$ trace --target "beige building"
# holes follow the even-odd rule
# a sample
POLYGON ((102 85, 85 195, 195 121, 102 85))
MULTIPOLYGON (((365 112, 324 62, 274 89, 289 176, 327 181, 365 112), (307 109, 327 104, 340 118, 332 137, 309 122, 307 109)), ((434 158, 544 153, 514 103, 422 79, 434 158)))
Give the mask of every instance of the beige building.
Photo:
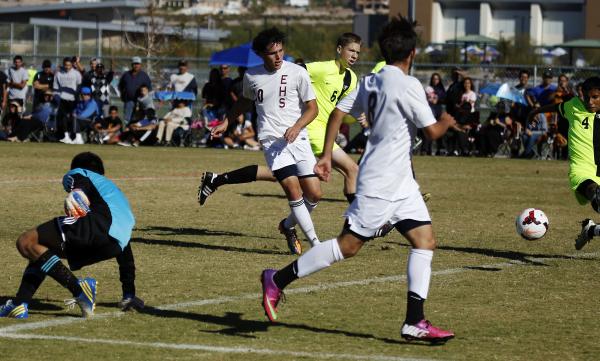
MULTIPOLYGON (((523 0, 496 0, 492 2, 469 0, 415 0, 416 5, 415 9, 416 19, 421 25, 422 36, 425 41, 433 43, 443 43, 456 37, 467 35, 482 35, 497 39, 501 37, 509 39, 521 35, 528 34, 535 45, 553 45, 576 39, 600 39, 600 0, 545 0, 541 1, 523 0)), ((389 14, 408 14, 408 6, 409 0, 389 0, 389 14)))

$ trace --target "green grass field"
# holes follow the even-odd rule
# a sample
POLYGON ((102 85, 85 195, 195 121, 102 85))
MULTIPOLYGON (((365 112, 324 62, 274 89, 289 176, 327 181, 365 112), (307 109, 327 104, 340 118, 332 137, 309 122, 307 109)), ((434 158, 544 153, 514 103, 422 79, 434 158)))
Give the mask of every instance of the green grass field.
MULTIPOLYGON (((26 264, 13 245, 19 234, 61 213, 64 196, 60 183, 73 155, 87 149, 103 156, 107 173, 128 196, 137 219, 132 241, 138 269, 137 292, 147 303, 147 312, 120 314, 116 305, 121 295, 116 261, 109 261, 76 271, 77 276, 93 276, 99 281, 98 304, 95 320, 80 320, 77 310, 64 309, 63 300, 71 295, 49 278, 42 286, 30 308, 29 320, 0 319, 0 359, 185 360, 406 360, 410 359, 467 360, 596 360, 599 354, 598 299, 600 295, 600 244, 594 241, 579 252, 573 248, 581 219, 595 216, 590 207, 579 207, 569 189, 566 162, 462 158, 416 157, 413 164, 422 190, 433 193, 428 204, 439 244, 433 263, 433 276, 426 313, 434 324, 455 330, 457 337, 441 347, 404 342, 398 333, 405 311, 407 242, 395 232, 364 247, 358 256, 291 285, 280 311, 280 324, 268 324, 259 302, 261 269, 284 266, 293 260, 276 226, 289 210, 280 187, 272 183, 256 183, 220 188, 201 209, 196 200, 197 183, 203 170, 223 171, 248 164, 263 163, 262 153, 205 149, 143 148, 4 143, 0 145, 0 229, 1 261, 0 302, 14 296, 26 264), (550 230, 543 240, 529 242, 520 238, 514 231, 514 217, 525 207, 543 208, 550 220, 550 230)), ((323 184, 325 197, 312 215, 321 240, 338 236, 346 203, 341 191, 342 179, 337 173, 331 183, 323 184)))

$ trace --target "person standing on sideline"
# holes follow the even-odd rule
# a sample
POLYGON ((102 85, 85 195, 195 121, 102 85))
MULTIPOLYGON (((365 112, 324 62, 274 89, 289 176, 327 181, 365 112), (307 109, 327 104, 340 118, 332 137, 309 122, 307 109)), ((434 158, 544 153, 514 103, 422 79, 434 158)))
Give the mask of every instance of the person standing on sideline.
POLYGON ((92 93, 92 99, 96 102, 98 107, 102 112, 102 116, 107 117, 109 113, 110 103, 110 86, 114 76, 111 63, 111 69, 106 73, 103 63, 95 63, 94 66, 93 71, 87 72, 83 79, 82 85, 91 89, 92 93))
POLYGON ((29 74, 27 70, 24 66, 23 59, 20 55, 16 55, 13 59, 13 66, 9 68, 7 72, 8 82, 8 103, 17 102, 24 111, 26 103, 25 102, 27 95, 28 88, 27 84, 29 79, 29 74))
POLYGON ((136 56, 132 58, 131 70, 124 73, 120 78, 118 86, 124 106, 124 120, 127 125, 131 121, 135 109, 140 87, 144 84, 150 92, 152 88, 151 80, 146 72, 142 71, 141 58, 136 56))
POLYGON ((77 103, 77 99, 78 89, 82 81, 81 74, 79 71, 73 68, 72 58, 68 57, 63 59, 63 68, 54 76, 53 87, 54 93, 60 100, 57 115, 57 134, 64 132, 64 136, 60 141, 69 145, 72 141, 69 131, 70 129, 68 125, 70 121, 69 117, 71 117, 77 103))
POLYGON ((54 78, 54 74, 52 70, 52 65, 51 61, 46 59, 42 63, 42 71, 37 72, 33 78, 33 86, 34 90, 33 99, 33 110, 35 111, 38 105, 44 102, 44 98, 47 91, 52 89, 54 78))
MULTIPOLYGON (((179 72, 170 76, 170 80, 168 88, 176 92, 188 92, 192 93, 197 96, 198 90, 198 86, 194 75, 188 72, 188 64, 186 60, 180 60, 178 64, 178 68, 179 72)), ((174 108, 177 104, 173 103, 174 108)))

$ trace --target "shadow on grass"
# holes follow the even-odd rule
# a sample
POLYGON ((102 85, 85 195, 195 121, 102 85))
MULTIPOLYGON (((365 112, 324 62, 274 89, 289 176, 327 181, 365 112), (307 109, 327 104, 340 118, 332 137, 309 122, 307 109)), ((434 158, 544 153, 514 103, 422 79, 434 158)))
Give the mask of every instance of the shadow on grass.
MULTIPOLYGON (((244 192, 246 193, 239 193, 240 195, 245 197, 264 198, 275 198, 280 199, 287 200, 286 196, 285 195, 277 194, 269 194, 259 193, 261 194, 254 193, 250 193, 244 192)), ((347 200, 343 199, 327 198, 321 198, 320 202, 341 203, 347 203, 347 200)))
POLYGON ((216 236, 239 237, 248 237, 264 239, 276 239, 272 237, 249 235, 245 234, 236 232, 216 230, 212 230, 201 228, 200 229, 194 228, 180 228, 164 226, 151 226, 146 228, 134 229, 137 231, 148 232, 153 233, 157 235, 181 235, 204 236, 216 236))
POLYGON ((335 329, 330 329, 315 327, 303 324, 285 323, 272 323, 267 321, 245 320, 242 318, 243 314, 228 312, 223 316, 178 311, 176 310, 163 310, 150 307, 146 307, 141 313, 159 317, 184 319, 218 325, 225 327, 217 331, 202 331, 222 335, 243 337, 246 338, 257 338, 252 333, 261 332, 267 332, 269 328, 283 328, 313 332, 321 334, 327 334, 373 340, 391 344, 402 344, 429 345, 427 344, 411 343, 401 340, 377 337, 371 334, 354 332, 335 329))
MULTIPOLYGON (((485 248, 469 247, 447 246, 442 245, 435 249, 481 255, 496 258, 502 258, 511 261, 517 261, 536 266, 549 266, 549 265, 537 259, 577 260, 596 260, 596 258, 576 258, 566 255, 532 253, 532 254, 523 252, 492 249, 485 248)), ((405 247, 409 247, 411 245, 399 242, 388 241, 385 243, 389 243, 405 247)), ((486 271, 490 271, 494 269, 482 267, 486 271)), ((477 268, 470 267, 474 269, 480 269, 481 267, 477 268)))
POLYGON ((247 248, 230 246, 220 245, 213 245, 195 242, 189 242, 173 240, 165 240, 134 237, 130 242, 151 245, 169 246, 171 247, 194 248, 231 252, 250 253, 272 255, 289 255, 289 252, 285 251, 265 249, 247 248))
POLYGON ((464 268, 466 269, 483 271, 492 272, 497 272, 502 270, 501 268, 493 267, 488 267, 470 266, 465 266, 464 268))
MULTIPOLYGON (((39 311, 61 311, 65 309, 52 303, 46 303, 49 302, 58 302, 62 303, 64 301, 52 300, 48 300, 32 299, 28 305, 28 310, 39 311)), ((3 305, 10 299, 14 300, 15 296, 0 296, 0 304, 3 305)))

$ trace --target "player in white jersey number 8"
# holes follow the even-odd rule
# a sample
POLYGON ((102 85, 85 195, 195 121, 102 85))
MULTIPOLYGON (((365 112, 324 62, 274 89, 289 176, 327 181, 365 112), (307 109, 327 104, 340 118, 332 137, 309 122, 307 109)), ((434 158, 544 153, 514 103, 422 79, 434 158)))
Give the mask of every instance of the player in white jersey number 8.
POLYGON ((278 317, 277 307, 284 288, 297 279, 308 276, 342 260, 355 256, 365 243, 372 239, 383 223, 389 220, 395 227, 412 245, 407 264, 407 276, 408 284, 406 318, 401 328, 401 335, 404 339, 441 343, 454 337, 454 333, 433 326, 425 317, 423 307, 428 294, 431 272, 431 262, 436 244, 429 214, 413 175, 411 163, 411 143, 418 128, 422 128, 426 136, 433 140, 443 136, 449 127, 455 124, 454 118, 445 113, 437 123, 428 105, 423 87, 417 79, 408 75, 414 58, 417 36, 414 28, 415 24, 402 17, 395 18, 382 29, 378 45, 387 64, 378 74, 372 74, 362 79, 356 89, 339 102, 329 119, 323 155, 314 170, 323 180, 327 180, 331 171, 331 159, 334 140, 342 118, 347 114, 366 113, 372 129, 359 170, 356 198, 348 208, 345 215, 346 221, 342 233, 336 238, 324 242, 312 248, 286 267, 279 270, 269 269, 264 270, 261 277, 263 292, 263 308, 269 319, 274 322, 278 317))

